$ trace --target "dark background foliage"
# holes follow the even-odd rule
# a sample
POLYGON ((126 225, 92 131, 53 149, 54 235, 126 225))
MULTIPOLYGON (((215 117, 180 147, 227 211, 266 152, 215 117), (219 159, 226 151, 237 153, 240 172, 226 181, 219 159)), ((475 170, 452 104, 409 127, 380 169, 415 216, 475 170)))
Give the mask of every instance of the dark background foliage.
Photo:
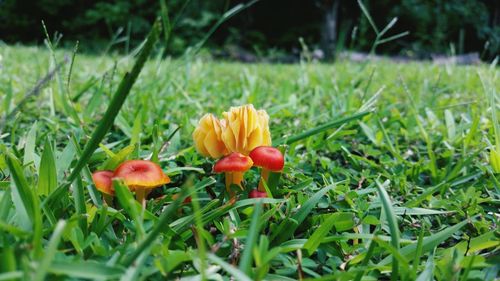
MULTIPOLYGON (((329 51, 349 49, 360 51, 370 51, 375 35, 367 20, 362 14, 356 0, 262 0, 223 24, 211 38, 207 45, 215 51, 235 47, 260 55, 268 55, 274 53, 294 54, 301 48, 298 38, 303 38, 308 47, 323 49, 328 56, 329 51), (326 17, 329 13, 334 16, 334 38, 327 39, 326 17)), ((124 51, 130 44, 142 39, 161 8, 158 0, 92 0, 0 0, 0 40, 10 43, 40 44, 44 37, 41 21, 44 20, 51 35, 56 31, 63 35, 65 44, 74 44, 74 40, 79 40, 84 51, 98 51, 108 45, 112 38, 118 38, 114 48, 124 51)), ((490 59, 500 52, 500 0, 388 0, 368 1, 364 0, 365 4, 380 30, 394 17, 398 17, 398 23, 389 31, 388 36, 409 30, 409 35, 377 48, 378 53, 425 58, 435 53, 455 53, 478 52, 485 59, 490 59)), ((174 27, 168 53, 179 54, 194 42, 198 42, 226 10, 244 1, 238 0, 194 0, 188 1, 175 0, 166 1, 174 27)))

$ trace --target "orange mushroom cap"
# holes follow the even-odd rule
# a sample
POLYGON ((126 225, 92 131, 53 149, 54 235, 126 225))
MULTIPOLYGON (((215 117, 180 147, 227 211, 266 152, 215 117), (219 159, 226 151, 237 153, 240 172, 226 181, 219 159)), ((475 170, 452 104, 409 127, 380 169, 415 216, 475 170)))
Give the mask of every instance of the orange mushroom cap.
POLYGON ((214 166, 214 172, 218 173, 225 172, 244 172, 251 168, 253 164, 253 162, 251 158, 242 154, 237 152, 233 152, 218 161, 214 166))
POLYGON ((139 188, 150 189, 166 184, 170 182, 170 178, 165 174, 159 165, 151 161, 145 160, 128 160, 119 165, 115 171, 113 177, 116 178, 120 178, 124 180, 126 185, 132 188, 141 187, 139 188))
POLYGON ((254 165, 260 167, 264 168, 268 170, 277 172, 282 170, 284 165, 284 157, 280 150, 274 147, 268 146, 259 146, 251 151, 249 155, 252 159, 254 163, 254 165))
POLYGON ((110 195, 114 195, 114 191, 112 187, 112 182, 113 172, 111 171, 104 170, 102 171, 97 171, 92 174, 92 178, 95 185, 98 190, 102 192, 110 195))

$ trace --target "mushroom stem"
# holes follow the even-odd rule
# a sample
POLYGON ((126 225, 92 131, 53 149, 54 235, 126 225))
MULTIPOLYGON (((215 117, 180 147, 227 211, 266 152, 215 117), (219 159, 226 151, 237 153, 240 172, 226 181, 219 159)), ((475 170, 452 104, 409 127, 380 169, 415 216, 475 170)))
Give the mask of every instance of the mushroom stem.
POLYGON ((147 195, 147 191, 145 189, 141 188, 136 188, 136 200, 145 208, 146 203, 145 200, 147 195))
POLYGON ((238 185, 241 189, 242 191, 243 189, 241 182, 243 181, 244 172, 233 172, 232 179, 232 184, 238 185))
POLYGON ((226 189, 230 196, 231 200, 234 200, 235 196, 235 192, 231 189, 231 185, 237 185, 243 190, 241 183, 243 179, 244 173, 242 172, 226 172, 225 175, 225 181, 226 189))
POLYGON ((264 181, 265 181, 267 185, 269 174, 269 170, 264 168, 262 168, 261 172, 261 176, 258 187, 258 191, 261 192, 266 192, 266 190, 264 186, 264 181))

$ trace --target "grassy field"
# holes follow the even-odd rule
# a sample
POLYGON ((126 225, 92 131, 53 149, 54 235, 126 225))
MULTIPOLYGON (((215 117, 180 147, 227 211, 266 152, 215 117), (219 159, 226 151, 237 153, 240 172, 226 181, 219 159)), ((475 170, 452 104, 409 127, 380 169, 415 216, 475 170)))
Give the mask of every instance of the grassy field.
MULTIPOLYGON (((135 57, 114 55, 88 56, 77 54, 73 64, 71 51, 51 52, 44 48, 0 45, 0 280, 171 280, 175 279, 250 280, 416 280, 496 280, 499 268, 499 215, 500 131, 492 104, 498 107, 498 68, 487 65, 473 66, 434 65, 426 63, 399 64, 383 61, 361 64, 346 62, 320 64, 308 61, 293 65, 245 64, 217 62, 203 55, 175 60, 163 60, 153 55, 143 69, 110 129, 70 183, 68 178, 81 159, 123 76, 133 65, 135 57), (286 144, 286 163, 278 191, 262 205, 242 192, 236 204, 231 205, 224 196, 224 179, 212 172, 213 161, 200 156, 194 148, 191 135, 200 117, 207 112, 220 116, 229 107, 250 103, 269 112, 273 144, 286 144), (153 157, 172 179, 171 183, 156 190, 149 196, 146 211, 125 191, 110 205, 104 204, 89 175, 95 170, 116 165, 125 159, 148 159, 153 157), (193 203, 181 205, 171 197, 182 190, 192 193, 193 203), (55 61, 62 66, 54 75, 47 76, 55 66, 55 61)), ((259 179, 258 170, 253 170, 245 176, 246 189, 255 188, 259 179)))

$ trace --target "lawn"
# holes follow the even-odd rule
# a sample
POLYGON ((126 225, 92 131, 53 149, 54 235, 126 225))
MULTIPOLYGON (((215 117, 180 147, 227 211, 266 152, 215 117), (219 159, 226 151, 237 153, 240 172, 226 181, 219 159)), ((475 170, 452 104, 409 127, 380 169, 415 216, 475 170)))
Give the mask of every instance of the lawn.
POLYGON ((112 124, 95 150, 85 150, 92 142, 121 79, 132 68, 136 57, 112 54, 72 56, 71 50, 49 51, 46 47, 0 46, 0 280, 171 280, 179 278, 226 280, 285 280, 305 279, 340 280, 493 280, 498 277, 500 157, 498 122, 490 104, 498 105, 498 67, 486 65, 472 66, 436 65, 424 62, 400 63, 378 61, 361 64, 342 61, 331 64, 321 64, 303 59, 299 65, 245 64, 214 61, 204 54, 176 59, 163 59, 158 55, 151 55, 112 124), (265 199, 247 199, 247 192, 259 183, 259 171, 255 168, 245 174, 245 189, 234 203, 228 202, 223 176, 212 172, 214 160, 201 156, 193 146, 192 132, 205 112, 220 116, 231 107, 250 104, 268 112, 273 143, 286 150, 286 163, 277 188, 265 199), (100 169, 113 168, 126 159, 151 159, 157 161, 172 181, 149 194, 145 210, 121 183, 115 182, 116 198, 106 205, 92 182, 91 173, 100 169), (62 66, 52 75, 47 76, 55 66, 54 60, 62 66), (189 194, 193 202, 182 204, 182 199, 189 194), (79 161, 88 151, 90 156, 83 162, 79 161))

